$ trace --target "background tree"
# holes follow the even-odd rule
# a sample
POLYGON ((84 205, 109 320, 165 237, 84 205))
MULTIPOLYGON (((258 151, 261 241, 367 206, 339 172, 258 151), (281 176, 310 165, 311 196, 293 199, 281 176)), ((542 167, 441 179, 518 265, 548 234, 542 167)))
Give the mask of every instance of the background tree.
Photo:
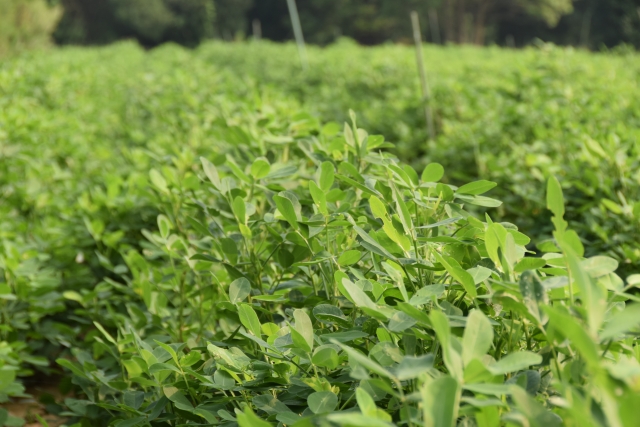
MULTIPOLYGON (((409 16, 410 10, 416 10, 422 18, 424 35, 427 40, 442 40, 449 43, 491 44, 507 44, 509 39, 519 46, 528 44, 537 38, 557 43, 597 48, 625 43, 640 47, 640 16, 638 12, 638 0, 510 0, 340 0, 298 0, 298 7, 306 40, 311 43, 328 44, 345 35, 362 44, 376 44, 388 41, 409 43, 411 34, 409 16), (439 32, 434 35, 429 25, 437 15, 439 32)), ((191 47, 210 36, 231 40, 251 35, 251 22, 260 20, 263 38, 279 41, 291 40, 293 36, 286 1, 281 0, 60 0, 65 13, 55 32, 55 38, 58 43, 103 44, 122 38, 133 38, 150 47, 170 40, 191 47)), ((28 3, 37 0, 0 0, 5 2, 28 3)))
POLYGON ((40 47, 49 43, 52 30, 56 27, 62 13, 61 7, 49 5, 45 0, 0 0, 0 55, 6 54, 27 48, 40 47))
POLYGON ((248 26, 247 24, 248 20, 247 12, 253 6, 253 0, 215 0, 216 17, 215 22, 215 32, 217 36, 225 40, 230 40, 235 38, 239 35, 241 36, 245 34, 248 26))
POLYGON ((488 32, 494 33, 495 27, 501 25, 503 21, 520 21, 532 18, 536 21, 541 22, 550 27, 555 26, 563 15, 570 13, 573 9, 572 0, 444 0, 442 7, 442 15, 445 21, 445 40, 449 42, 482 44, 486 44, 488 32))
POLYGON ((54 35, 59 44, 104 44, 123 38, 134 38, 146 46, 154 46, 167 41, 171 41, 189 46, 194 46, 204 39, 214 35, 215 13, 215 0, 62 0, 64 15, 54 35))

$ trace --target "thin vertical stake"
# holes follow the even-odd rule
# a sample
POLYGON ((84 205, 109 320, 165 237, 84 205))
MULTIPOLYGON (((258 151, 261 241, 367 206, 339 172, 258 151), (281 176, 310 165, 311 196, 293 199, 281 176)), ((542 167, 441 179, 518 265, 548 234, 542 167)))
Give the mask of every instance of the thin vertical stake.
POLYGON ((420 28, 418 15, 416 11, 411 11, 411 18, 413 30, 413 34, 416 50, 416 59, 418 67, 420 79, 423 101, 425 101, 425 114, 429 135, 431 140, 435 140, 435 133, 431 105, 431 98, 424 65, 422 46, 422 37, 420 28))
POLYGON ((306 50, 302 30, 298 13, 296 5, 295 0, 287 0, 288 7, 294 32, 294 34, 298 48, 301 64, 304 71, 308 68, 308 64, 306 50))
POLYGON ((260 40, 262 35, 261 28, 261 24, 260 20, 256 19, 255 18, 252 22, 253 38, 254 40, 258 41, 260 40))

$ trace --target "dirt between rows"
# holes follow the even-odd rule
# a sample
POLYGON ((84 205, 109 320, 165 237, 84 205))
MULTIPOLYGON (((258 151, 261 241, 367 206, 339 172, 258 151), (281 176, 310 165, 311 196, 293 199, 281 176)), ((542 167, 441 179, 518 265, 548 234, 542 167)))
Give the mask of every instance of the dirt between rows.
POLYGON ((0 404, 0 406, 8 411, 10 415, 24 419, 25 423, 23 427, 34 427, 45 426, 38 419, 36 415, 40 416, 50 427, 59 427, 65 424, 67 419, 56 415, 47 413, 45 406, 41 401, 42 397, 51 397, 57 402, 63 401, 66 396, 61 393, 58 386, 58 380, 43 379, 43 381, 33 382, 27 386, 26 391, 31 397, 27 398, 11 398, 9 402, 0 404))

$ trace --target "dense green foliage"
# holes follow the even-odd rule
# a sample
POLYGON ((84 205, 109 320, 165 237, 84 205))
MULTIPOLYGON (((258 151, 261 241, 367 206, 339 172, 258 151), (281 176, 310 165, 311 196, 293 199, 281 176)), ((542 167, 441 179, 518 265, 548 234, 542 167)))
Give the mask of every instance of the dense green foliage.
MULTIPOLYGON (((426 144, 410 50, 399 48, 362 49, 349 45, 310 52, 310 71, 300 74, 293 46, 210 44, 193 53, 170 45, 146 54, 130 43, 103 49, 73 49, 11 60, 0 65, 0 401, 24 394, 21 382, 63 369, 70 377, 60 385, 73 396, 48 407, 80 425, 155 426, 202 425, 397 426, 556 426, 633 427, 640 398, 639 304, 632 292, 640 283, 629 262, 623 279, 616 273, 622 249, 637 254, 637 242, 605 239, 637 232, 637 146, 633 135, 635 88, 622 78, 635 74, 637 58, 546 49, 521 52, 468 49, 429 49, 439 139, 426 144), (598 84, 614 73, 620 78, 608 85, 598 84), (397 159, 393 152, 410 161, 415 169, 397 159), (607 248, 611 257, 592 253, 607 248)), ((20 424, 0 408, 0 424, 20 424)))
POLYGON ((550 235, 549 216, 544 213, 544 180, 551 174, 560 176, 571 200, 566 217, 583 238, 589 254, 606 253, 620 261, 625 275, 637 269, 640 258, 640 153, 639 139, 640 108, 635 100, 639 97, 637 78, 640 63, 636 55, 594 54, 545 46, 516 53, 497 49, 459 48, 426 48, 425 55, 433 96, 432 105, 439 133, 437 140, 427 143, 413 49, 394 46, 364 49, 343 43, 324 49, 310 49, 309 70, 302 74, 294 46, 210 44, 202 47, 198 56, 231 70, 239 70, 265 87, 276 89, 296 98, 309 110, 326 120, 345 121, 349 107, 358 110, 361 124, 372 132, 382 134, 397 145, 397 154, 419 170, 430 162, 440 162, 449 172, 449 182, 458 184, 482 177, 499 183, 496 193, 506 205, 495 213, 524 229, 527 234, 540 238, 550 235))

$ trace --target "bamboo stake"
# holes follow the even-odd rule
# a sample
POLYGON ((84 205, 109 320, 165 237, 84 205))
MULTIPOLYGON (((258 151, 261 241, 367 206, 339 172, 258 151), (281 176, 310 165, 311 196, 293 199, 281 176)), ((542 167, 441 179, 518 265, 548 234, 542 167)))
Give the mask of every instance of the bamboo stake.
POLYGON ((295 0, 287 0, 287 2, 295 37, 302 67, 305 72, 308 67, 307 55, 302 30, 298 13, 296 5, 295 0))
POLYGON ((431 140, 435 140, 435 134, 432 111, 431 108, 431 98, 424 65, 422 45, 422 37, 420 28, 418 15, 416 11, 411 11, 411 18, 413 30, 413 34, 416 50, 416 59, 419 72, 423 100, 425 103, 425 115, 429 136, 431 140))

